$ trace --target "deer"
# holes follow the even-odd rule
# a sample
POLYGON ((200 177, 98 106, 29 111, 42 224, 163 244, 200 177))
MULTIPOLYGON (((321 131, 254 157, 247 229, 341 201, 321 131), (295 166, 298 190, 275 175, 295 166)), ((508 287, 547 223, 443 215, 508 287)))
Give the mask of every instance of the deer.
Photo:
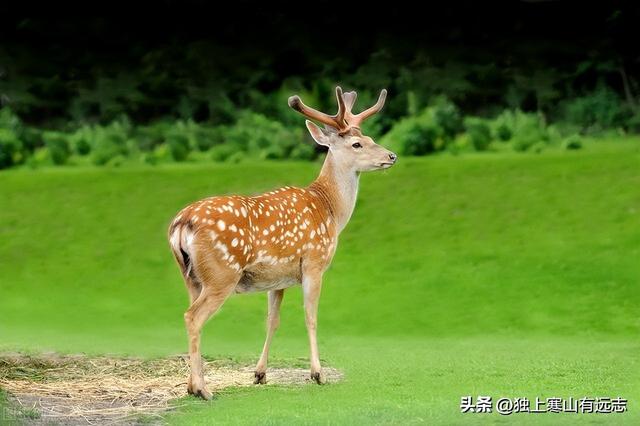
POLYGON ((362 133, 360 126, 362 122, 382 109, 388 93, 383 88, 375 105, 357 114, 351 112, 357 97, 356 91, 345 92, 338 86, 335 90, 338 107, 336 115, 329 115, 309 107, 296 94, 288 99, 288 105, 307 118, 305 124, 312 138, 318 144, 328 148, 319 176, 306 187, 284 187, 255 196, 230 195, 209 197, 188 205, 177 214, 169 226, 168 236, 171 250, 177 262, 188 292, 190 304, 184 315, 188 339, 190 375, 187 385, 188 394, 208 400, 213 395, 206 389, 200 348, 201 330, 206 321, 219 309, 231 294, 266 291, 268 295, 266 338, 253 376, 254 384, 265 384, 267 364, 271 342, 280 322, 279 313, 285 289, 300 284, 302 288, 305 319, 310 349, 310 379, 318 384, 327 382, 320 363, 317 339, 317 311, 324 273, 330 265, 337 247, 338 237, 351 218, 355 206, 360 172, 388 169, 396 163, 397 156, 362 133), (321 123, 325 127, 320 127, 311 120, 321 123))

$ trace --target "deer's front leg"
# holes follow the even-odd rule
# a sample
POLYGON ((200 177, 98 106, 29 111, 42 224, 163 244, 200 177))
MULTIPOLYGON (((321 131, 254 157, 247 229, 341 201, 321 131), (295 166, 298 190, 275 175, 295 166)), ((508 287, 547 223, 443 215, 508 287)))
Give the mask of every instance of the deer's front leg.
POLYGON ((273 336, 279 325, 280 321, 280 306, 283 298, 284 290, 280 289, 281 290, 273 290, 268 292, 268 304, 267 327, 267 333, 262 353, 255 369, 255 384, 266 384, 266 370, 269 352, 269 350, 273 336))
POLYGON ((316 333, 317 331, 317 316, 318 304, 321 290, 322 280, 322 273, 307 273, 303 278, 302 283, 304 300, 305 318, 308 333, 310 348, 311 378, 319 384, 325 384, 325 378, 322 373, 319 356, 316 333))

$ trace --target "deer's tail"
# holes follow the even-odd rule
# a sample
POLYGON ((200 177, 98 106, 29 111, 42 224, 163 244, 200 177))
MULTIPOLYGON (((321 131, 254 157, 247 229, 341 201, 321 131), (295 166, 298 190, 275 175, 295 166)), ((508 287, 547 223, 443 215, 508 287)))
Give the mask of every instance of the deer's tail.
POLYGON ((193 241, 194 235, 193 229, 191 223, 187 221, 175 220, 169 228, 169 240, 172 251, 180 267, 182 273, 186 278, 192 274, 192 260, 189 251, 189 244, 193 241))

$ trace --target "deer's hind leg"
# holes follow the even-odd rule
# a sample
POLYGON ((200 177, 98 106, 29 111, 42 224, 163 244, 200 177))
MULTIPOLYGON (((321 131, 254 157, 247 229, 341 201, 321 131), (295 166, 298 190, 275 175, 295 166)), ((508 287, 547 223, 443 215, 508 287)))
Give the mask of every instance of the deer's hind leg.
POLYGON ((280 322, 280 307, 283 297, 284 292, 283 288, 278 290, 272 290, 268 292, 268 304, 267 327, 267 333, 262 353, 255 369, 254 378, 254 384, 266 384, 266 370, 271 342, 275 332, 279 326, 280 322))
POLYGON ((208 319, 219 309, 238 283, 240 276, 239 272, 229 267, 226 262, 222 261, 215 251, 205 249, 198 252, 197 258, 193 259, 193 271, 195 279, 201 286, 201 290, 184 315, 189 341, 189 352, 191 373, 188 385, 188 393, 207 399, 211 399, 211 394, 206 388, 200 347, 201 329, 208 319))

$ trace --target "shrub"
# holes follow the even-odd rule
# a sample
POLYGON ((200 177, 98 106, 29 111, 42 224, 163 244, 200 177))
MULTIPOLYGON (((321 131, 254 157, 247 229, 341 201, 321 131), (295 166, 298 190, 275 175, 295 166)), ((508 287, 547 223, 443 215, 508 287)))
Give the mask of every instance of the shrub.
POLYGON ((36 148, 31 157, 29 157, 27 161, 27 165, 32 168, 36 168, 40 167, 44 165, 51 165, 51 160, 50 156, 49 151, 46 147, 36 148))
POLYGON ((113 158, 122 155, 126 156, 128 152, 127 147, 127 140, 126 133, 118 126, 111 125, 106 127, 96 127, 93 135, 94 139, 92 153, 92 161, 97 165, 105 165, 113 158))
POLYGON ((532 152, 537 153, 537 154, 542 152, 546 149, 548 145, 544 142, 540 141, 535 143, 529 147, 529 151, 532 152))
POLYGON ((109 159, 109 160, 105 165, 109 167, 119 167, 123 165, 126 161, 127 160, 125 156, 121 155, 117 155, 109 159))
POLYGON ((165 134, 169 131, 171 124, 167 122, 157 122, 147 126, 140 126, 135 131, 134 136, 138 142, 138 148, 144 152, 150 152, 163 143, 165 134))
POLYGON ((550 143, 551 137, 545 124, 540 115, 533 113, 525 113, 519 110, 505 110, 493 120, 490 123, 494 139, 503 142, 510 142, 514 151, 525 151, 539 142, 546 143, 550 143))
POLYGON ((489 126, 485 120, 475 117, 467 117, 464 121, 464 125, 472 146, 478 151, 486 151, 491 141, 491 131, 489 126))
POLYGON ((292 149, 288 157, 295 160, 313 160, 316 156, 316 152, 315 147, 308 143, 301 142, 301 143, 292 149))
POLYGON ((21 142, 13 131, 5 128, 0 128, 0 169, 8 168, 20 162, 22 158, 21 150, 22 146, 21 142))
POLYGON ((630 132, 636 133, 640 133, 640 110, 637 110, 627 121, 627 127, 630 132))
POLYGON ((230 144, 223 144, 214 147, 209 151, 212 160, 221 162, 226 160, 235 153, 238 152, 239 148, 230 144))
POLYGON ((90 153, 91 149, 92 129, 88 126, 83 126, 77 130, 69 137, 69 141, 71 146, 71 150, 76 154, 82 156, 88 155, 90 153))
POLYGON ((621 127, 625 125, 625 122, 631 115, 624 103, 616 93, 607 86, 601 85, 593 92, 583 96, 565 102, 564 107, 564 118, 569 122, 580 126, 584 132, 597 132, 609 128, 621 127))
POLYGON ((568 137, 564 140, 563 139, 562 145, 563 149, 568 150, 577 150, 582 148, 582 141, 579 135, 575 134, 568 137))
POLYGON ((446 144, 443 130, 437 123, 434 118, 434 109, 428 107, 420 115, 406 118, 397 122, 387 134, 381 139, 381 143, 400 154, 421 156, 429 154, 443 149, 446 144))
POLYGON ((444 138, 448 140, 455 138, 455 136, 463 130, 463 120, 459 110, 455 104, 444 98, 438 98, 431 108, 434 123, 439 127, 444 138))
POLYGON ((188 156, 189 152, 189 140, 184 134, 176 133, 175 132, 168 135, 166 139, 166 144, 169 150, 171 157, 176 161, 185 161, 188 156))
POLYGON ((300 129, 292 130, 285 127, 280 123, 271 120, 263 115, 254 113, 249 111, 244 111, 235 125, 223 128, 225 144, 236 147, 236 150, 244 152, 249 156, 256 158, 287 158, 293 149, 302 143, 302 137, 300 129))
POLYGON ((61 165, 66 163, 71 153, 67 139, 67 135, 59 132, 47 131, 42 134, 45 145, 47 148, 52 162, 56 165, 61 165))
POLYGON ((241 151, 237 151, 227 158, 226 161, 232 163, 239 163, 245 160, 247 156, 245 152, 241 151))

